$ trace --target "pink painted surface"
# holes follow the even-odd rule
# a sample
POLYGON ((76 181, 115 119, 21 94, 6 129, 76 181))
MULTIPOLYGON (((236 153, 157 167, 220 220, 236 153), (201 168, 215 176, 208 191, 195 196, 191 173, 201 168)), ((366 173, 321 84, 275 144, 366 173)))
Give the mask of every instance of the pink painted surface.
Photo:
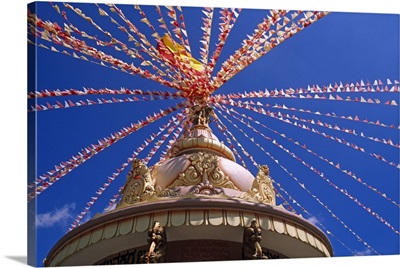
MULTIPOLYGON (((154 179, 155 179, 155 186, 159 186, 163 189, 172 184, 178 177, 179 173, 184 172, 189 166, 191 162, 190 162, 189 158, 191 154, 187 155, 186 154, 170 159, 163 163, 158 169, 157 174, 154 179)), ((240 190, 244 192, 248 191, 251 187, 254 179, 254 176, 247 170, 238 164, 232 161, 222 157, 218 157, 218 166, 230 179, 235 185, 240 190)))
POLYGON ((163 189, 164 189, 175 181, 178 177, 179 173, 184 171, 189 167, 190 163, 191 163, 189 159, 190 155, 180 155, 182 156, 175 157, 168 160, 163 163, 158 169, 157 174, 155 178, 155 186, 159 186, 163 189))

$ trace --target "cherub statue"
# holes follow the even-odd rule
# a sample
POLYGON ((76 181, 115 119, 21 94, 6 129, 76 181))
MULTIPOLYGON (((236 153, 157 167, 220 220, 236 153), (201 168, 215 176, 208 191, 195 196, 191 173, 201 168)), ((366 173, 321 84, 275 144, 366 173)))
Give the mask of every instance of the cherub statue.
POLYGON ((262 232, 260 227, 255 219, 253 219, 249 227, 245 227, 244 231, 243 242, 243 259, 267 259, 267 257, 263 254, 262 249, 260 243, 262 239, 262 232))
POLYGON ((167 242, 165 229, 162 227, 158 221, 155 221, 152 228, 148 230, 148 236, 147 240, 149 247, 149 249, 144 256, 143 254, 140 259, 140 263, 161 263, 166 261, 166 248, 167 242))

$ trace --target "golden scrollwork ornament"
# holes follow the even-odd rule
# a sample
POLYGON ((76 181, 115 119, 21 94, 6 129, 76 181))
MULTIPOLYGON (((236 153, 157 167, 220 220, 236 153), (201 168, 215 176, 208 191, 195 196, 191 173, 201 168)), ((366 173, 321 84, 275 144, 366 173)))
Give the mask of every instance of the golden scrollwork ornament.
POLYGON ((218 163, 218 156, 213 154, 201 151, 196 153, 192 154, 189 159, 191 162, 190 166, 183 172, 179 174, 178 179, 174 183, 169 186, 169 188, 180 186, 188 186, 197 185, 203 183, 204 185, 209 184, 218 187, 236 189, 238 189, 224 172, 219 168, 218 163))
POLYGON ((122 198, 119 205, 123 205, 123 204, 127 205, 132 204, 150 199, 154 195, 155 191, 154 186, 154 182, 150 174, 150 171, 146 165, 141 159, 135 158, 133 161, 131 169, 128 174, 126 183, 124 187, 122 198))
POLYGON ((267 165, 263 165, 259 167, 259 170, 254 181, 253 182, 251 189, 246 193, 245 198, 249 199, 251 198, 255 198, 261 202, 267 204, 272 205, 276 205, 276 201, 273 183, 269 175, 269 169, 267 165))

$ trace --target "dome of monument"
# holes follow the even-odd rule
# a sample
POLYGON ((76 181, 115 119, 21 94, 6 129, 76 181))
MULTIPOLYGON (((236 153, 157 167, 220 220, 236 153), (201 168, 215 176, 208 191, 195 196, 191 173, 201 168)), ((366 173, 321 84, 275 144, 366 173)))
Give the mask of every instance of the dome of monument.
POLYGON ((250 189, 254 180, 254 176, 246 169, 235 162, 235 158, 233 152, 216 137, 208 126, 202 125, 195 125, 188 134, 176 142, 172 149, 173 157, 161 163, 159 163, 153 167, 152 176, 155 183, 155 187, 159 186, 161 190, 171 187, 195 185, 206 181, 217 187, 228 188, 246 192, 250 189))
POLYGON ((246 193, 251 187, 255 177, 246 169, 231 160, 212 153, 205 152, 198 148, 199 151, 187 154, 183 154, 170 159, 153 168, 152 176, 155 182, 155 187, 159 186, 162 190, 168 187, 194 185, 204 181, 209 181, 212 185, 224 188, 229 188, 239 190, 246 193))

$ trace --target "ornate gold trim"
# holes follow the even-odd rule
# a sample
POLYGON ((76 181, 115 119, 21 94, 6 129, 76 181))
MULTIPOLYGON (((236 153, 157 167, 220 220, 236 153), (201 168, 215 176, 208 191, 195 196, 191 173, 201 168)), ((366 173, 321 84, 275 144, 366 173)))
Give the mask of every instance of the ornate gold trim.
POLYGON ((260 167, 252 186, 252 187, 248 192, 244 194, 243 199, 248 200, 253 200, 255 199, 262 203, 263 203, 275 206, 276 204, 276 198, 273 184, 271 179, 269 175, 269 169, 267 165, 262 165, 260 167))
POLYGON ((151 199, 155 192, 154 185, 154 181, 151 176, 149 169, 144 162, 137 158, 136 157, 133 161, 131 169, 127 176, 127 181, 124 188, 121 201, 118 203, 117 208, 129 205, 135 204, 135 203, 151 199))
POLYGON ((190 166, 183 172, 179 174, 178 179, 176 180, 170 185, 166 188, 172 188, 180 186, 188 186, 197 185, 201 183, 206 184, 210 184, 216 187, 229 188, 239 190, 224 172, 219 168, 218 163, 218 156, 207 152, 198 152, 193 154, 188 158, 191 162, 190 166))

